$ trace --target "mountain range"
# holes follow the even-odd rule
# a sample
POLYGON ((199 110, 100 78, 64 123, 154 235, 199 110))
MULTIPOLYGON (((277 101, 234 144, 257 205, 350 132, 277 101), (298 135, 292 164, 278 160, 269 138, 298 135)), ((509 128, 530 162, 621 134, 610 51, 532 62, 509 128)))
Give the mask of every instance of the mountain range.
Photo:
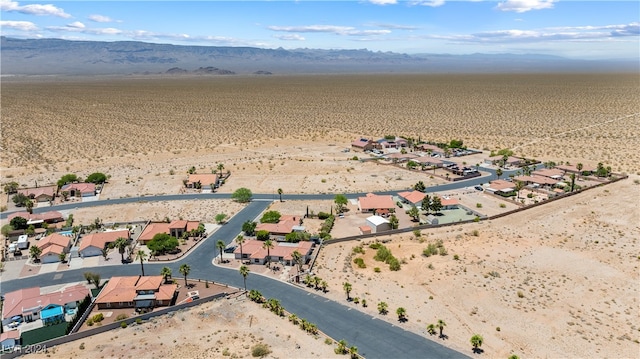
POLYGON ((593 61, 569 59, 561 57, 544 55, 484 54, 460 55, 436 54, 405 54, 390 52, 376 52, 365 49, 341 50, 319 49, 269 49, 246 47, 189 46, 126 41, 114 42, 90 41, 74 41, 58 39, 18 39, 1 36, 1 75, 102 75, 163 74, 176 76, 185 75, 221 75, 254 74, 265 75, 295 73, 443 73, 552 72, 639 71, 638 60, 593 61))

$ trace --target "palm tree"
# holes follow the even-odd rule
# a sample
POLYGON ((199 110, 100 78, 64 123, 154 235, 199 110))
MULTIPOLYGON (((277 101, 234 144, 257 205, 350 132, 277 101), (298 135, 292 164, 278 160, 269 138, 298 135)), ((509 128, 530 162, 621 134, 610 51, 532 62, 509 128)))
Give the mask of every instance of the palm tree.
POLYGON ((172 274, 172 270, 168 267, 167 268, 166 266, 162 268, 160 274, 163 276, 165 283, 168 282, 168 278, 170 278, 172 274))
POLYGON ((245 292, 247 292, 246 281, 246 279, 250 271, 248 267, 244 265, 242 265, 239 270, 240 274, 243 276, 244 286, 245 292))
POLYGON ((184 276, 185 283, 185 287, 187 287, 187 277, 190 272, 190 266, 186 264, 182 264, 179 268, 179 272, 184 276))
POLYGON ((128 240, 127 239, 122 237, 118 237, 114 243, 114 247, 118 249, 118 250, 121 255, 121 262, 124 263, 124 256, 125 250, 128 244, 128 240))
POLYGON ((278 193, 280 202, 282 202, 282 198, 283 190, 280 188, 278 188, 277 193, 278 193))
POLYGON ((338 346, 335 350, 336 354, 346 354, 347 352, 347 348, 348 344, 347 344, 346 340, 342 339, 343 340, 338 341, 338 346))
POLYGON ((443 336, 443 329, 446 325, 446 323, 441 319, 439 319, 437 323, 437 327, 439 328, 440 335, 439 335, 441 339, 443 336))
POLYGON ((499 169, 496 169, 496 173, 497 179, 501 179, 500 178, 503 174, 503 170, 501 168, 497 168, 499 169))
POLYGON ((327 293, 326 292, 328 286, 328 283, 327 282, 323 280, 320 285, 323 291, 323 293, 327 293))
POLYGON ((349 349, 349 353, 351 358, 354 359, 358 358, 357 352, 358 354, 358 348, 355 346, 351 346, 349 349))
POLYGON ((225 242, 221 240, 219 240, 216 242, 216 246, 219 251, 220 257, 220 263, 223 263, 223 252, 226 246, 225 242))
POLYGON ((303 266, 302 256, 300 252, 296 250, 291 254, 291 255, 294 263, 297 264, 298 268, 298 272, 302 273, 302 264, 303 266))
POLYGON ((315 288, 315 289, 319 289, 320 283, 321 285, 322 279, 320 277, 316 276, 313 277, 313 281, 315 288))
POLYGON ((136 252, 136 256, 135 258, 136 260, 140 260, 142 276, 144 276, 144 267, 143 263, 147 258, 148 257, 145 251, 141 250, 139 250, 136 252))
POLYGON ((347 300, 350 300, 350 292, 352 289, 352 285, 348 282, 344 282, 343 284, 343 288, 345 291, 347 296, 347 300))
POLYGON ((224 165, 221 163, 220 162, 217 166, 217 170, 221 173, 224 168, 224 165))
POLYGON ((575 173, 573 173, 570 175, 571 183, 571 188, 570 186, 571 190, 569 191, 573 192, 575 188, 575 180, 576 176, 575 173))
POLYGON ((398 317, 398 320, 401 321, 401 322, 406 320, 406 309, 402 307, 398 307, 400 308, 397 308, 396 313, 398 317))
POLYGON ((517 192, 517 197, 519 200, 520 196, 520 192, 524 186, 524 183, 521 181, 516 181, 515 186, 515 188, 517 192))
POLYGON ((578 163, 576 166, 577 171, 578 169, 578 174, 581 174, 582 172, 582 170, 584 167, 582 163, 578 163))
POLYGON ((432 324, 427 325, 427 331, 430 335, 434 335, 436 332, 435 328, 436 328, 435 324, 431 323, 432 324))
POLYGON ((33 213, 33 209, 34 205, 33 201, 28 199, 28 200, 25 201, 25 206, 28 213, 31 214, 33 213))
POLYGON ((263 248, 267 250, 267 259, 268 267, 270 268, 271 257, 270 256, 270 249, 274 248, 274 246, 271 240, 269 239, 267 239, 263 244, 263 248))
POLYGON ((377 307, 380 314, 386 314, 388 311, 388 304, 385 302, 379 302, 377 307))
POLYGON ((243 259, 243 245, 245 242, 246 241, 244 236, 241 234, 239 234, 236 238, 235 240, 236 244, 240 247, 241 259, 241 264, 243 259))
POLYGON ((470 341, 474 348, 474 352, 477 352, 479 347, 483 344, 483 338, 482 336, 478 334, 474 334, 471 338, 470 341))

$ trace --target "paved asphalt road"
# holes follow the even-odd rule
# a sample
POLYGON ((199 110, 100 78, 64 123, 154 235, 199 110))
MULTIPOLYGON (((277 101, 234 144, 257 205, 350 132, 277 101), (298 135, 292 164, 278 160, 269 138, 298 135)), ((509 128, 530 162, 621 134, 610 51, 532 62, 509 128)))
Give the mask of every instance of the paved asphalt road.
MULTIPOLYGON (((326 334, 339 340, 344 339, 351 345, 357 346, 361 354, 368 358, 462 358, 467 357, 427 338, 402 329, 402 324, 394 325, 351 308, 351 304, 335 302, 292 285, 261 276, 250 274, 247 280, 249 289, 258 289, 266 298, 278 298, 287 310, 318 325, 326 334)), ((253 220, 259 216, 277 196, 273 194, 254 194, 252 202, 212 235, 201 243, 198 248, 180 261, 160 264, 152 263, 145 264, 145 274, 158 273, 163 266, 169 266, 175 274, 181 264, 186 263, 191 266, 191 277, 223 283, 236 287, 242 287, 243 283, 241 275, 234 270, 213 266, 212 259, 219 254, 215 243, 222 239, 227 244, 240 233, 241 225, 247 220, 253 220)), ((52 285, 84 280, 83 273, 87 269, 79 269, 55 273, 51 273, 3 282, 0 289, 4 293, 22 288, 52 285)), ((58 205, 55 209, 60 210, 116 204, 134 203, 145 201, 195 200, 214 198, 229 198, 230 194, 212 193, 214 194, 188 194, 116 199, 58 205)), ((118 276, 139 274, 141 269, 139 263, 101 266, 99 272, 103 278, 118 276)), ((428 192, 445 191, 468 187, 488 182, 489 177, 494 178, 495 173, 492 169, 489 174, 466 181, 454 182, 428 188, 428 192)), ((284 194, 283 200, 306 200, 333 199, 335 194, 284 194)), ((35 213, 54 209, 50 207, 33 209, 35 213)), ((351 193, 346 196, 352 198, 364 195, 364 193, 351 193)), ((7 212, 0 214, 0 218, 6 218, 7 212)), ((505 177, 511 172, 505 171, 505 177)))

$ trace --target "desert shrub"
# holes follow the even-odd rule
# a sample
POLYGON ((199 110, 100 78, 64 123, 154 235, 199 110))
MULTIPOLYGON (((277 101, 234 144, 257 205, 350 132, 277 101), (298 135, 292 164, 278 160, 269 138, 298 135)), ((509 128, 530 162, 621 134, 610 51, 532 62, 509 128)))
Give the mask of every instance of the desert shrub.
POLYGON ((368 246, 372 249, 379 249, 382 245, 381 243, 377 242, 373 243, 372 243, 368 246))
POLYGON ((101 313, 99 313, 95 315, 91 318, 95 323, 102 322, 100 321, 104 320, 104 315, 101 313))
POLYGON ((499 207, 502 208, 506 208, 506 204, 502 203, 500 203, 499 207))
POLYGON ((389 262, 390 270, 394 271, 398 271, 401 269, 401 265, 397 258, 396 258, 392 256, 389 260, 389 262))
POLYGON ((142 319, 141 318, 137 318, 135 321, 137 325, 138 323, 138 325, 142 323, 142 319))
POLYGON ((454 260, 459 260, 460 259, 458 254, 455 254, 453 257, 454 260))
POLYGON ((441 247, 439 249, 439 255, 442 256, 446 256, 448 253, 446 249, 447 248, 441 247))
POLYGON ((379 245, 381 246, 377 249, 376 255, 374 257, 375 260, 387 263, 388 259, 392 257, 392 253, 391 252, 388 248, 383 245, 379 245))
POLYGON ((524 298, 524 293, 522 291, 518 291, 517 294, 518 297, 520 298, 524 298))
POLYGON ((122 327, 120 328, 126 328, 128 326, 126 322, 124 321, 122 321, 120 326, 122 327))
POLYGON ((479 235, 479 231, 477 230, 473 230, 471 233, 472 236, 478 237, 479 235))
POLYGON ((438 252, 438 248, 436 244, 432 243, 430 243, 423 251, 423 255, 427 257, 429 257, 432 255, 436 255, 438 252))
POLYGON ((253 357, 263 357, 271 353, 271 351, 270 347, 266 344, 262 343, 258 343, 252 347, 251 352, 253 357))
POLYGON ((366 264, 364 262, 363 258, 362 258, 359 257, 354 259, 354 263, 360 268, 366 268, 366 264))
POLYGON ((361 246, 357 246, 353 248, 353 253, 355 253, 364 254, 364 250, 362 246, 360 245, 361 246))
POLYGON ((328 219, 331 215, 328 213, 324 212, 320 211, 322 212, 318 212, 317 217, 318 215, 318 219, 324 220, 328 219))
POLYGON ((480 203, 476 203, 476 208, 482 208, 482 204, 480 203))
POLYGON ((382 270, 378 267, 375 267, 374 270, 375 273, 380 273, 381 271, 382 270))
POLYGON ((528 193, 527 196, 527 198, 533 198, 534 197, 533 193, 528 193))
POLYGON ((123 320, 128 318, 128 315, 124 313, 122 313, 117 316, 115 320, 118 321, 123 320))

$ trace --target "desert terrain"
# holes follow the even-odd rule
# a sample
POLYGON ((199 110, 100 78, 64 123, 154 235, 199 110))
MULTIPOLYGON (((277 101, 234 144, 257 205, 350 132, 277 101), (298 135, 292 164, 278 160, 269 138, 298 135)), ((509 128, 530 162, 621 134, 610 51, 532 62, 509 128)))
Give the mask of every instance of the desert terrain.
MULTIPOLYGON (((442 318, 446 323, 444 344, 471 355, 469 339, 474 332, 483 335, 486 357, 506 357, 513 353, 526 357, 637 357, 640 346, 638 275, 640 179, 640 103, 637 74, 534 75, 429 75, 218 77, 181 79, 51 78, 3 79, 1 182, 16 181, 23 187, 54 182, 67 172, 86 176, 99 171, 111 176, 100 199, 180 193, 187 169, 194 165, 199 173, 208 173, 221 163, 233 174, 220 191, 228 193, 245 186, 255 193, 274 193, 281 187, 285 193, 337 193, 407 189, 421 179, 430 185, 445 182, 437 178, 425 180, 424 174, 350 159, 359 153, 341 153, 356 138, 394 134, 435 141, 464 140, 464 145, 487 151, 510 147, 521 157, 594 165, 601 161, 615 172, 627 172, 631 178, 494 221, 423 231, 418 239, 411 233, 384 239, 396 257, 405 260, 400 271, 392 272, 384 264, 372 260, 375 253, 365 242, 334 244, 323 249, 314 271, 330 284, 329 297, 346 303, 342 282, 353 284, 352 297, 366 298, 370 306, 357 308, 375 314, 377 301, 387 301, 390 313, 381 317, 396 323, 395 308, 405 307, 409 321, 400 325, 429 337, 425 326, 442 318), (423 249, 440 239, 449 255, 423 257, 423 249), (353 264, 354 257, 362 257, 367 267, 362 269, 353 264), (353 255, 352 249, 363 244, 364 254, 353 255)), ((104 222, 179 217, 210 222, 217 213, 235 214, 242 206, 224 199, 98 207, 73 212, 79 222, 100 217, 104 222)), ((334 356, 331 347, 314 340, 304 355, 295 350, 296 342, 304 349, 305 334, 292 329, 288 340, 269 342, 276 357, 334 356)), ((241 357, 247 355, 242 336, 270 337, 253 327, 240 329, 221 321, 212 334, 241 357)), ((104 349, 118 332, 95 338, 82 353, 74 343, 61 356, 85 356, 86 351, 104 349)), ((180 329, 165 328, 167 337, 182 338, 180 329)), ((193 347, 194 353, 216 356, 210 349, 193 347)), ((99 355, 119 356, 115 346, 99 355)), ((295 208, 293 202, 279 206, 284 213, 295 208)), ((166 356, 180 353, 156 346, 166 356)), ((144 330, 144 325, 124 330, 144 330)))

